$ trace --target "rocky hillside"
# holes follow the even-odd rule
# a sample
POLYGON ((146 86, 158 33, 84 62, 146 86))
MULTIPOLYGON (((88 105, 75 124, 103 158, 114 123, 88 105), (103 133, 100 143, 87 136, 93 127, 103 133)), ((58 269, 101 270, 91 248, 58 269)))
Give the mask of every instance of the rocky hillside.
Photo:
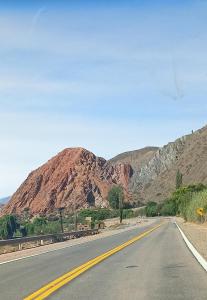
POLYGON ((118 155, 110 160, 108 161, 113 164, 122 163, 126 163, 131 165, 134 171, 140 171, 142 167, 144 167, 154 155, 159 148, 157 147, 145 147, 145 148, 138 150, 126 152, 123 153, 118 155))
POLYGON ((182 172, 184 185, 201 182, 207 184, 207 126, 189 135, 183 137, 157 150, 151 159, 147 163, 146 165, 142 167, 140 171, 134 173, 133 177, 131 179, 129 188, 139 200, 145 202, 151 200, 159 202, 163 200, 170 195, 170 194, 175 188, 175 181, 176 173, 178 169, 182 172))
POLYGON ((130 165, 119 163, 113 166, 104 159, 96 156, 92 153, 82 148, 70 148, 63 151, 36 170, 30 173, 28 177, 19 188, 8 203, 3 209, 3 214, 14 213, 21 214, 25 208, 29 208, 31 214, 48 213, 54 211, 55 208, 64 207, 69 210, 80 208, 84 208, 92 206, 100 207, 104 207, 108 206, 107 196, 109 190, 113 184, 120 184, 124 187, 126 195, 128 189, 130 177, 132 176, 132 170, 130 165))

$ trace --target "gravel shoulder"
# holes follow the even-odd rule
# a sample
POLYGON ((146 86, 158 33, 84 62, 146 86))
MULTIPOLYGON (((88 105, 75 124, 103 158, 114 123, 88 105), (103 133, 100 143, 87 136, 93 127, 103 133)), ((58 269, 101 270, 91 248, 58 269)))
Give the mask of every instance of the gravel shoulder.
POLYGON ((197 224, 186 222, 181 218, 176 218, 176 221, 185 234, 189 240, 194 246, 201 255, 207 260, 207 224, 197 224))
POLYGON ((82 244, 99 239, 106 237, 115 235, 125 231, 128 231, 132 229, 144 227, 144 226, 154 224, 157 220, 157 218, 149 219, 148 218, 144 219, 133 218, 133 219, 125 219, 122 226, 118 226, 116 220, 115 220, 114 224, 112 223, 111 222, 110 226, 103 230, 101 230, 99 234, 90 236, 83 237, 76 239, 70 240, 63 242, 46 245, 38 247, 15 252, 8 253, 0 255, 0 264, 15 260, 22 259, 26 257, 38 255, 52 251, 54 251, 82 244))

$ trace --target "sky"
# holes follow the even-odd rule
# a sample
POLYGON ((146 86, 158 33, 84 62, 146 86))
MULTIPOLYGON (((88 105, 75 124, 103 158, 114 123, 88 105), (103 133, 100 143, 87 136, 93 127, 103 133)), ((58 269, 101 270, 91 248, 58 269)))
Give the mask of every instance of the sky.
POLYGON ((161 146, 181 136, 206 125, 207 109, 207 1, 203 0, 183 1, 107 0, 29 1, 0 1, 0 182, 0 197, 11 195, 23 181, 29 173, 66 147, 81 146, 107 159, 119 153, 148 146, 161 146))

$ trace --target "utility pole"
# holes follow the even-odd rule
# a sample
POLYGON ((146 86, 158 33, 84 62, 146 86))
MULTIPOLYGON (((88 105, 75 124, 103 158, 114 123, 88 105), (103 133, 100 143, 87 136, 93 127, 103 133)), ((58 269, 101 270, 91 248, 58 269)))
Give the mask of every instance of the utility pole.
POLYGON ((60 217, 60 221, 61 229, 62 233, 64 233, 63 222, 63 217, 62 212, 64 211, 64 207, 62 207, 58 208, 58 209, 60 217))

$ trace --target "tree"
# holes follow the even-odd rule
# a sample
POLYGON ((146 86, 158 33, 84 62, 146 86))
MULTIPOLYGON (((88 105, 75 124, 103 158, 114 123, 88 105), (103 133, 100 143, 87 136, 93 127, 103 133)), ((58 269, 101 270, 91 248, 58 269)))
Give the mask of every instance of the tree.
POLYGON ((30 211, 29 207, 25 207, 27 208, 24 208, 23 213, 23 217, 25 222, 28 222, 29 221, 30 211))
POLYGON ((145 207, 146 211, 146 216, 149 217, 154 217, 158 215, 157 203, 152 201, 150 201, 149 203, 148 201, 146 208, 145 207))
POLYGON ((33 220, 32 225, 32 226, 28 228, 27 229, 29 232, 30 230, 33 231, 32 227, 34 228, 34 233, 37 234, 42 234, 46 231, 45 230, 47 223, 47 221, 45 217, 37 217, 33 220))
POLYGON ((19 230, 22 236, 22 237, 26 237, 28 233, 27 230, 26 226, 22 225, 20 225, 19 230))
POLYGON ((161 212, 160 210, 162 216, 175 216, 177 211, 176 210, 176 201, 175 203, 174 199, 167 199, 162 205, 161 210, 161 212))
POLYGON ((183 175, 178 168, 176 175, 176 189, 178 189, 182 186, 183 182, 183 175))
POLYGON ((111 207, 111 208, 115 209, 119 209, 120 211, 120 223, 122 223, 123 215, 123 209, 124 197, 123 188, 120 186, 113 186, 109 192, 108 196, 108 200, 111 207))
POLYGON ((16 217, 12 215, 7 215, 0 218, 0 234, 1 238, 6 239, 11 239, 16 231, 18 229, 19 225, 17 222, 16 217))

